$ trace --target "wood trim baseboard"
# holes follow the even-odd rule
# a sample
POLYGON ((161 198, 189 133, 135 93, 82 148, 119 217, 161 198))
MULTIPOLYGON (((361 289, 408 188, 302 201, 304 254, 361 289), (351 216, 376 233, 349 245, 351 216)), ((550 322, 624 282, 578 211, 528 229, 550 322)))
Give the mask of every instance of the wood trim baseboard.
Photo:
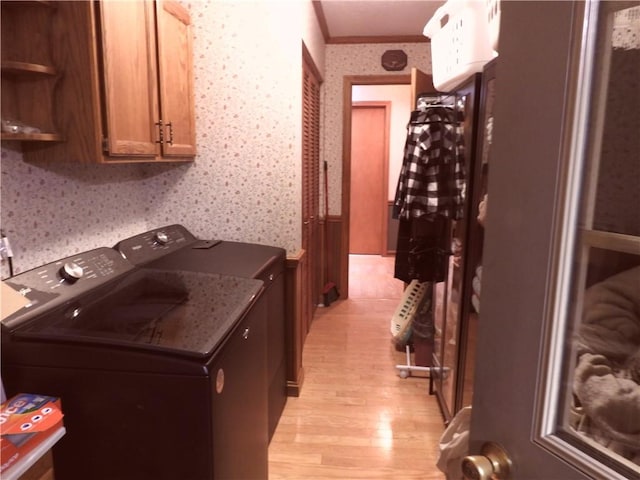
POLYGON ((302 354, 307 332, 306 326, 310 323, 304 317, 305 310, 302 304, 303 293, 302 264, 307 254, 303 249, 292 255, 288 255, 285 264, 285 295, 286 299, 285 314, 285 339, 286 353, 287 395, 297 397, 300 393, 304 377, 304 371, 302 363, 302 354))
MULTIPOLYGON (((347 288, 343 282, 343 263, 341 260, 342 228, 342 216, 336 215, 329 215, 324 223, 325 233, 327 236, 327 246, 329 250, 329 265, 328 274, 324 281, 325 284, 330 281, 335 283, 342 299, 347 298, 347 288)), ((328 254, 325 250, 324 255, 328 254)))
POLYGON ((286 391, 287 396, 292 397, 299 397, 302 389, 302 385, 304 381, 304 368, 301 367, 298 373, 298 377, 295 381, 291 380, 287 380, 286 391))

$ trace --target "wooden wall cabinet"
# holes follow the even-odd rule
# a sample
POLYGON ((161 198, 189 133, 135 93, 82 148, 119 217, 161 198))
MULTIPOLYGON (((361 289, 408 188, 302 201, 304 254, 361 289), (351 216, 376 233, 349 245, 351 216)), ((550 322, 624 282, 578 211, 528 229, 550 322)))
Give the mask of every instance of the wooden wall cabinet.
POLYGON ((98 163, 164 162, 191 161, 195 156, 195 123, 193 90, 191 21, 188 12, 175 1, 145 1, 54 2, 56 6, 51 37, 53 63, 63 73, 53 97, 55 117, 64 138, 63 142, 48 145, 22 143, 26 161, 98 163))

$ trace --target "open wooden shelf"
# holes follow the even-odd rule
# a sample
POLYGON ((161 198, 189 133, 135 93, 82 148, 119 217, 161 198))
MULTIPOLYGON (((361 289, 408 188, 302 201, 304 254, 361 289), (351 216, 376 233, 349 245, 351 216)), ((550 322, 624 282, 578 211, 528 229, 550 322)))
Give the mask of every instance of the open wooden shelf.
POLYGON ((1 69, 3 74, 8 74, 16 76, 39 74, 53 76, 55 76, 57 72, 55 68, 51 66, 32 63, 16 61, 7 61, 3 60, 1 63, 1 69))
POLYGON ((2 0, 2 5, 9 7, 19 7, 24 8, 28 4, 35 4, 44 6, 53 9, 57 8, 56 1, 50 0, 28 0, 30 1, 22 0, 2 0))
POLYGON ((24 1, 12 1, 2 0, 0 4, 2 11, 2 59, 0 63, 0 70, 2 85, 2 120, 17 120, 27 125, 37 126, 41 133, 23 133, 1 132, 0 140, 22 142, 61 142, 65 140, 57 128, 58 121, 55 109, 57 93, 56 87, 60 79, 61 70, 54 64, 51 52, 55 34, 54 27, 59 9, 59 2, 34 0, 24 1))
POLYGON ((2 132, 0 135, 0 139, 3 141, 13 140, 11 141, 31 141, 54 142, 59 142, 64 140, 62 135, 54 133, 33 133, 29 134, 23 133, 12 133, 2 132))

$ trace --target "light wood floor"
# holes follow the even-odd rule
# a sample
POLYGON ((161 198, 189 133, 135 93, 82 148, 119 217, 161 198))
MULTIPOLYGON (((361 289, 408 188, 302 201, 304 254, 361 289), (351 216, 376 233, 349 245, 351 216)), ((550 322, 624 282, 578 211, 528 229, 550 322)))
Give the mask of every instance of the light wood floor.
POLYGON ((387 267, 370 265, 359 270, 367 274, 350 276, 350 282, 357 283, 366 280, 369 286, 355 290, 360 298, 336 301, 328 307, 318 309, 304 348, 303 359, 305 378, 300 396, 289 398, 269 450, 269 480, 336 479, 399 479, 444 480, 444 475, 435 466, 438 453, 437 445, 444 428, 436 398, 428 395, 428 379, 415 372, 407 379, 400 378, 394 365, 407 363, 404 352, 397 352, 391 342, 390 320, 399 302, 402 288, 395 294, 375 294, 394 298, 365 298, 367 289, 374 291, 371 271, 381 271, 393 264, 381 257, 373 257, 372 262, 379 261, 387 267))
POLYGON ((392 299, 397 300, 402 297, 404 286, 403 282, 393 277, 395 257, 391 256, 384 257, 376 255, 355 255, 351 254, 349 257, 349 299, 361 299, 365 298, 374 299, 392 299))

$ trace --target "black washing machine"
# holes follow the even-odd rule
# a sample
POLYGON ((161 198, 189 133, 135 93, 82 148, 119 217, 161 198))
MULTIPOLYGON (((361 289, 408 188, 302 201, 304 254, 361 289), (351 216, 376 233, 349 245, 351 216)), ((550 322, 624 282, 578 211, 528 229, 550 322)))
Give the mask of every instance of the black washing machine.
POLYGON ((267 306, 263 281, 209 273, 135 267, 112 248, 102 248, 76 255, 23 273, 4 281, 29 299, 30 304, 2 321, 2 377, 9 396, 25 391, 61 397, 66 434, 53 448, 55 480, 182 479, 264 479, 268 478, 267 438, 266 325, 267 306))
POLYGON ((269 440, 272 437, 285 405, 287 397, 285 330, 285 271, 286 251, 281 248, 259 244, 214 240, 199 240, 182 225, 168 225, 135 236, 119 242, 115 247, 127 260, 136 265, 143 265, 148 268, 214 273, 262 280, 265 285, 265 294, 267 302, 267 370, 269 422, 269 440))

